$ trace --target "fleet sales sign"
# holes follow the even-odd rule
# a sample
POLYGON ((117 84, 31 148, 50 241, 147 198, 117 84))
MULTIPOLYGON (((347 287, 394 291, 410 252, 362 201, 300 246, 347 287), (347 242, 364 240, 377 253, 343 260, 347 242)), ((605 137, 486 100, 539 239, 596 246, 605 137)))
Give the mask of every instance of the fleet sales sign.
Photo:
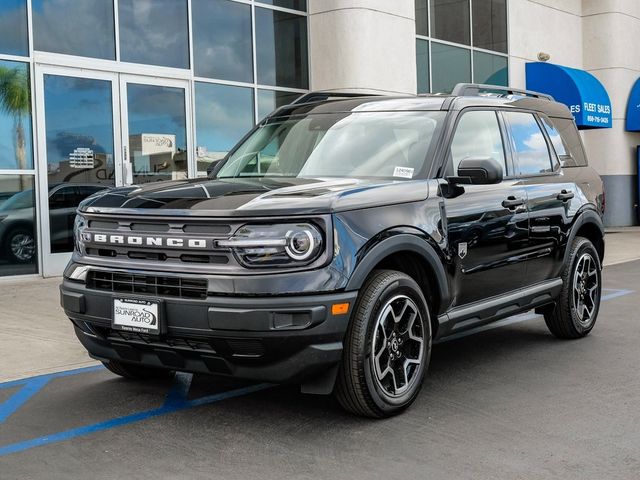
POLYGON ((600 124, 604 126, 609 125, 611 118, 611 106, 609 105, 585 102, 582 105, 578 104, 570 105, 571 113, 575 116, 582 114, 582 116, 589 124, 600 124))

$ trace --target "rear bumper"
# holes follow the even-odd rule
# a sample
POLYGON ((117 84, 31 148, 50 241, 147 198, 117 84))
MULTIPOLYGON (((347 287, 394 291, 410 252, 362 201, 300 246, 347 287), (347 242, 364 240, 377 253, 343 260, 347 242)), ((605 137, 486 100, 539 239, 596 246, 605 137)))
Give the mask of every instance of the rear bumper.
POLYGON ((221 297, 209 296, 205 299, 159 297, 163 306, 163 333, 159 335, 147 335, 111 329, 113 297, 125 295, 89 289, 83 284, 65 279, 60 287, 62 308, 75 325, 76 335, 92 357, 102 361, 117 360, 134 364, 278 383, 295 382, 336 365, 342 357, 342 342, 357 294, 355 291, 315 295, 259 297, 221 297), (350 303, 349 313, 333 316, 331 306, 335 303, 350 303))

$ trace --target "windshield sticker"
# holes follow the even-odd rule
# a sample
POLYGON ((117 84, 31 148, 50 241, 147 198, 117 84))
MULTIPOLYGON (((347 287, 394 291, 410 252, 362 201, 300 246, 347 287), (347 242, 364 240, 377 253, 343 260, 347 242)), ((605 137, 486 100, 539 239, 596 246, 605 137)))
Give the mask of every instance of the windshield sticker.
POLYGON ((414 168, 396 166, 393 175, 394 177, 407 178, 411 179, 413 176, 414 172, 414 168))

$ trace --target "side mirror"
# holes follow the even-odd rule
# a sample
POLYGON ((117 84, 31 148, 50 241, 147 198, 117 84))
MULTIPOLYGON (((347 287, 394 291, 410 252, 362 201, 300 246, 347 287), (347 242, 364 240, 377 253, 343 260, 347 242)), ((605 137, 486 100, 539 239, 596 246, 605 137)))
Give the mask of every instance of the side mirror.
POLYGON ((500 183, 503 179, 503 168, 501 164, 492 157, 467 157, 462 160, 458 166, 458 176, 455 183, 478 184, 478 185, 487 184, 495 184, 500 183))

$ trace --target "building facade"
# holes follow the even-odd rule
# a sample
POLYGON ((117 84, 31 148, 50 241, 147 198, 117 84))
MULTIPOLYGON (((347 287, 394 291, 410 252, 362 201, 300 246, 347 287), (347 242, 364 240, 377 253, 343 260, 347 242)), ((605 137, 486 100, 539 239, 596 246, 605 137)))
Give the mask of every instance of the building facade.
POLYGON ((449 91, 458 81, 527 87, 526 65, 544 58, 553 63, 589 72, 602 83, 611 97, 612 127, 582 132, 592 164, 604 177, 607 188, 607 221, 611 226, 636 224, 637 181, 636 150, 640 134, 625 131, 625 114, 630 90, 640 75, 640 53, 630 45, 635 33, 640 33, 640 3, 633 0, 81 0, 5 0, 0 3, 0 275, 60 275, 71 252, 74 211, 80 200, 100 188, 202 176, 210 162, 221 158, 248 129, 272 110, 311 89, 411 94, 449 91))

